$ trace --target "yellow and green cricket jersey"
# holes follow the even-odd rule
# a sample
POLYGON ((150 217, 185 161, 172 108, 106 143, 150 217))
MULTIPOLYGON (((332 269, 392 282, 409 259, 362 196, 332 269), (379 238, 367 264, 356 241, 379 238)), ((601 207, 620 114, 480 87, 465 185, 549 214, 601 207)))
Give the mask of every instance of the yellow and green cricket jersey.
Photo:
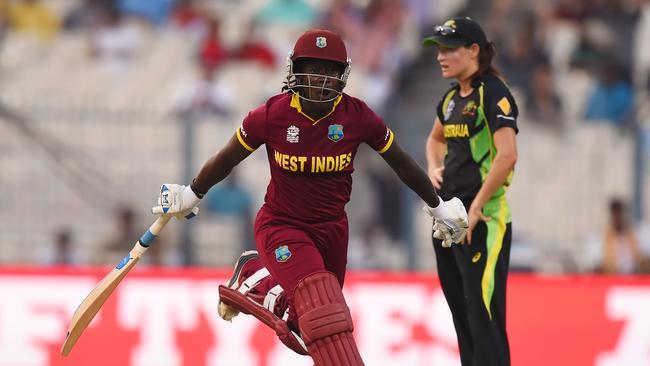
MULTIPOLYGON (((473 79, 474 91, 469 95, 460 97, 459 86, 455 85, 444 94, 437 107, 437 115, 443 126, 447 147, 443 184, 440 195, 445 200, 458 196, 468 208, 478 192, 490 169, 496 153, 493 137, 494 132, 500 128, 509 127, 518 131, 517 124, 518 109, 509 89, 501 79, 492 75, 486 75, 473 79)), ((484 213, 489 216, 506 215, 505 222, 510 222, 510 211, 503 196, 512 178, 512 171, 506 180, 484 207, 484 213), (508 212, 499 212, 504 209, 508 212)))

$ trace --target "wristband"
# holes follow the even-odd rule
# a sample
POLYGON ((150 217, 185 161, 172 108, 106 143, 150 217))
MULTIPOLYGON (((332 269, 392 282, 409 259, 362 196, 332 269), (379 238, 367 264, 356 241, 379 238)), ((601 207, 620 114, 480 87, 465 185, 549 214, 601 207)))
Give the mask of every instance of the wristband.
POLYGON ((197 198, 202 199, 205 195, 207 193, 203 193, 199 192, 199 191, 195 185, 196 179, 195 177, 192 181, 191 185, 190 183, 190 188, 197 198))

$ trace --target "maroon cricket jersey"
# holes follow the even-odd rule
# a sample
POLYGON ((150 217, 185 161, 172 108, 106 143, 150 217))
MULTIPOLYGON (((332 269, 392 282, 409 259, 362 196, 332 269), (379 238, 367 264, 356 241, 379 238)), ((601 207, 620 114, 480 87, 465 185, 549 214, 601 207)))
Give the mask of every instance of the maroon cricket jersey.
POLYGON ((317 121, 303 113, 298 95, 286 93, 271 97, 266 103, 251 112, 244 118, 242 126, 237 130, 238 141, 251 152, 265 143, 270 166, 271 180, 267 188, 264 207, 276 216, 293 218, 305 222, 318 222, 336 220, 343 216, 345 204, 349 201, 352 185, 353 161, 359 145, 364 142, 380 153, 387 151, 393 142, 393 133, 385 124, 363 101, 345 94, 337 99, 331 112, 317 121))

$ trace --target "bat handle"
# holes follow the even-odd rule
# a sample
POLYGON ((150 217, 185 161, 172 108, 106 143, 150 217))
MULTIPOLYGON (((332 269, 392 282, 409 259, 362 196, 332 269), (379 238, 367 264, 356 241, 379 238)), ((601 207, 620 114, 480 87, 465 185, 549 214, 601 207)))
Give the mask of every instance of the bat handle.
POLYGON ((173 217, 170 215, 160 215, 156 220, 149 228, 140 238, 134 249, 141 255, 146 251, 160 232, 169 221, 173 217))
POLYGON ((172 217, 171 215, 160 215, 156 220, 149 228, 147 232, 152 234, 154 236, 158 235, 159 233, 172 217))

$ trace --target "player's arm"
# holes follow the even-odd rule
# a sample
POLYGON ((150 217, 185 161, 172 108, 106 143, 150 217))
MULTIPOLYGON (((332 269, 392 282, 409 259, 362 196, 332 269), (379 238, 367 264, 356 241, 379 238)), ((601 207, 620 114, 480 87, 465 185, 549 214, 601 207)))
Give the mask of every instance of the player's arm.
POLYGON ((172 214, 177 217, 191 218, 193 216, 185 214, 191 212, 195 215, 198 210, 197 205, 210 188, 221 181, 230 174, 233 168, 264 143, 264 129, 266 118, 266 103, 250 112, 243 120, 241 125, 226 145, 204 163, 197 175, 189 186, 174 184, 163 184, 158 201, 158 205, 151 210, 155 214, 172 214))
POLYGON ((418 165, 411 156, 406 153, 394 140, 387 150, 381 154, 384 159, 395 172, 402 181, 425 201, 427 205, 423 210, 429 215, 435 219, 435 223, 433 227, 433 236, 434 238, 443 240, 443 246, 447 247, 451 246, 452 242, 459 242, 465 235, 468 224, 467 213, 462 203, 458 198, 454 198, 448 201, 442 201, 438 196, 436 190, 428 176, 418 165))
POLYGON ((439 203, 439 199, 437 193, 428 176, 420 167, 410 155, 406 153, 395 140, 385 152, 384 151, 381 155, 388 164, 395 172, 403 183, 404 183, 427 203, 428 207, 437 207, 439 203))
POLYGON ((479 191, 472 202, 468 211, 469 221, 469 227, 467 235, 467 242, 471 244, 473 232, 478 220, 487 221, 491 218, 486 216, 482 212, 484 206, 499 188, 503 185, 507 178, 514 168, 517 158, 516 137, 516 132, 514 128, 504 127, 495 131, 493 137, 494 144, 497 151, 491 167, 479 191))
POLYGON ((201 198, 207 193, 210 188, 218 183, 228 176, 234 167, 250 155, 251 151, 246 148, 240 142, 236 133, 223 148, 206 161, 193 181, 191 185, 191 189, 197 196, 201 198))
POLYGON ((480 211, 493 195, 503 184, 508 176, 514 168, 517 160, 516 133, 515 129, 508 127, 504 127, 496 130, 493 136, 496 153, 494 160, 485 180, 482 185, 478 193, 471 204, 470 210, 475 209, 480 211))
POLYGON ((444 201, 438 197, 436 189, 424 170, 420 168, 413 158, 402 149, 397 142, 393 133, 378 116, 367 107, 365 118, 360 119, 369 122, 366 130, 368 134, 367 143, 378 152, 404 183, 427 203, 423 210, 435 220, 433 227, 433 238, 443 239, 443 246, 451 246, 452 242, 458 242, 465 235, 468 224, 467 212, 461 201, 455 197, 448 201, 444 201))
POLYGON ((446 154, 446 140, 444 137, 444 133, 442 124, 439 118, 436 118, 430 134, 427 140, 426 145, 427 172, 431 181, 436 189, 440 190, 443 180, 442 178, 444 169, 444 158, 446 154))
POLYGON ((227 177, 234 167, 247 157, 253 151, 246 148, 239 140, 236 133, 225 146, 204 163, 197 176, 189 186, 174 184, 163 184, 161 188, 160 195, 158 199, 158 205, 152 208, 152 213, 157 214, 170 214, 179 218, 183 217, 189 219, 195 216, 198 212, 198 205, 201 199, 208 191, 211 187, 227 177))

